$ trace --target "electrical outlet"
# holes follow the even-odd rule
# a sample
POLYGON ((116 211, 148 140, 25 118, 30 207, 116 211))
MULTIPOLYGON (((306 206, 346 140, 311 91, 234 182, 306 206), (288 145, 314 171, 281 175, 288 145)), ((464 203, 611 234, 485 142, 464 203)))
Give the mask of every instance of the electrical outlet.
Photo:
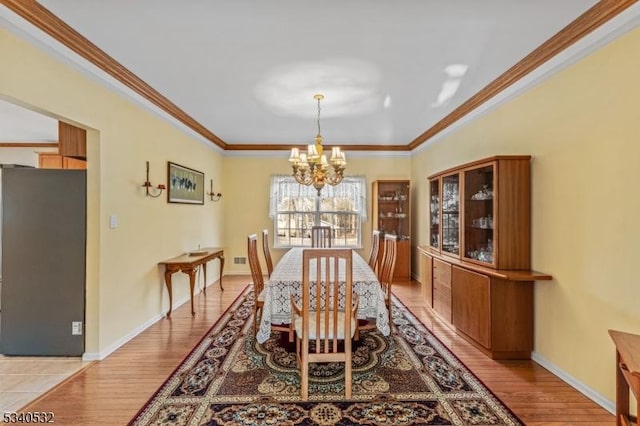
POLYGON ((82 335, 82 321, 72 321, 72 335, 82 335))

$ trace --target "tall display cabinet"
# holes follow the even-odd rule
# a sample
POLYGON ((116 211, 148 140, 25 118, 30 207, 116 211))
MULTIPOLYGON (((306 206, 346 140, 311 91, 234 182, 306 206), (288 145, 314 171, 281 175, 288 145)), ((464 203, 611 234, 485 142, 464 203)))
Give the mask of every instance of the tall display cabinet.
POLYGON ((394 274, 394 280, 407 281, 411 279, 411 242, 410 237, 411 233, 410 224, 410 180, 377 180, 372 183, 372 217, 373 229, 381 232, 379 253, 383 253, 384 233, 398 235, 396 264, 394 274))
POLYGON ((429 245, 420 247, 423 293, 428 305, 457 331, 494 359, 529 358, 533 347, 533 282, 537 280, 550 280, 551 276, 530 270, 530 230, 531 226, 530 179, 530 156, 495 156, 454 167, 429 177, 429 245))

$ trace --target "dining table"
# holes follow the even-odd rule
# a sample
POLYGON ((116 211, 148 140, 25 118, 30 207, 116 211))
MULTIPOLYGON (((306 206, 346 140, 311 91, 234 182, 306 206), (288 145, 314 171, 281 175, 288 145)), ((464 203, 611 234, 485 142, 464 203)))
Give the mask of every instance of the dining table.
MULTIPOLYGON (((305 248, 295 247, 288 250, 275 266, 270 277, 263 290, 264 301, 259 329, 256 334, 256 340, 260 343, 266 342, 270 337, 272 325, 290 324, 291 320, 291 294, 298 302, 301 298, 302 280, 302 256, 305 248)), ((375 321, 376 327, 385 337, 390 334, 389 316, 385 303, 383 290, 375 273, 368 264, 357 252, 353 250, 352 263, 352 270, 353 292, 359 295, 358 319, 375 321)), ((340 277, 344 277, 344 271, 339 271, 340 277)))

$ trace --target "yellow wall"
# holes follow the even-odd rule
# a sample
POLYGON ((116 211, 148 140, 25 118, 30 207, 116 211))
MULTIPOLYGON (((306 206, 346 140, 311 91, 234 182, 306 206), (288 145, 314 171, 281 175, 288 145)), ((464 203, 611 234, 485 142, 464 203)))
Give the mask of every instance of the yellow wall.
MULTIPOLYGON (((233 265, 233 257, 247 257, 247 235, 254 233, 259 235, 263 229, 269 229, 271 252, 275 264, 285 251, 273 248, 273 225, 269 215, 269 201, 268 197, 271 175, 289 175, 288 153, 283 150, 282 155, 253 157, 227 157, 224 161, 225 190, 223 197, 227 214, 225 218, 225 233, 226 257, 225 272, 234 273, 249 273, 248 265, 233 265)), ((371 239, 371 183, 378 179, 410 179, 410 159, 408 155, 400 156, 359 156, 354 153, 347 153, 347 174, 365 176, 367 184, 367 220, 363 224, 363 248, 359 251, 362 256, 368 256, 371 239)), ((266 267, 262 261, 263 272, 266 273, 266 267)))
MULTIPOLYGON (((640 176, 640 85, 637 78, 640 65, 640 30, 635 30, 511 101, 416 154, 412 159, 412 180, 417 189, 417 203, 427 207, 427 176, 454 165, 496 154, 532 154, 532 268, 553 275, 555 280, 535 283, 535 353, 610 400, 614 400, 614 347, 607 333, 608 328, 640 333, 640 283, 633 273, 640 251, 640 235, 638 183, 640 176)), ((414 229, 419 244, 427 245, 427 215, 424 211, 414 229)))
MULTIPOLYGON (((156 116, 47 55, 8 32, 0 29, 0 56, 5 66, 0 67, 0 95, 58 118, 72 121, 88 129, 88 199, 86 352, 104 355, 163 312, 169 304, 161 269, 156 263, 202 245, 223 245, 222 228, 223 215, 221 203, 207 202, 203 205, 168 204, 164 195, 157 199, 146 198, 141 185, 145 178, 145 161, 150 161, 152 184, 166 183, 167 160, 205 172, 206 182, 212 177, 219 191, 225 192, 222 186, 222 156, 206 144, 195 140, 156 116), (109 217, 116 214, 120 225, 115 229, 109 229, 109 217)), ((174 301, 188 297, 188 281, 180 274, 174 281, 174 301)), ((217 262, 215 262, 211 276, 217 276, 217 262)))

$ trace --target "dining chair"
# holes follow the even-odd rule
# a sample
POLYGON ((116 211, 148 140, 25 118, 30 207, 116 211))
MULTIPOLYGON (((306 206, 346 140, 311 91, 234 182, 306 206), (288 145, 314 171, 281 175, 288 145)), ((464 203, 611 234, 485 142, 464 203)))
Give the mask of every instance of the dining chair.
MULTIPOLYGON (((265 286, 264 278, 258 256, 257 241, 257 234, 252 234, 248 236, 248 258, 251 271, 255 297, 254 312, 254 332, 257 333, 263 315, 264 299, 263 291, 265 286)), ((273 324, 271 326, 271 330, 282 331, 292 335, 292 324, 279 325, 273 324)))
POLYGON ((296 303, 295 296, 291 294, 292 320, 296 336, 296 362, 300 369, 301 385, 301 399, 307 401, 309 394, 309 364, 323 362, 345 362, 345 398, 350 400, 352 391, 352 373, 351 360, 352 356, 351 341, 356 331, 357 323, 358 295, 353 295, 352 270, 352 249, 305 249, 303 253, 302 278, 302 290, 300 304, 296 303), (344 263, 344 281, 342 281, 339 272, 339 263, 344 263), (344 298, 344 304, 340 304, 340 298, 344 298))
POLYGON ((371 249, 369 258, 368 263, 369 267, 375 272, 377 271, 378 267, 378 256, 379 252, 380 234, 380 230, 372 230, 372 236, 371 249))
POLYGON ((312 240, 312 248, 330 248, 332 245, 332 241, 331 234, 332 230, 330 226, 312 226, 312 230, 311 234, 312 240))
POLYGON ((389 325, 392 326, 391 290, 397 255, 397 236, 395 235, 385 234, 384 239, 384 245, 382 261, 379 270, 379 279, 384 295, 385 304, 388 310, 389 316, 389 325))
POLYGON ((263 253, 265 258, 267 269, 267 276, 270 278, 273 270, 273 266, 272 259, 270 253, 268 237, 269 235, 267 228, 262 231, 262 241, 263 253))
POLYGON ((255 298, 254 309, 254 332, 257 332, 261 319, 264 300, 262 293, 264 288, 264 279, 259 261, 257 247, 257 234, 252 234, 247 237, 248 245, 248 249, 247 247, 249 264, 251 272, 255 298))

